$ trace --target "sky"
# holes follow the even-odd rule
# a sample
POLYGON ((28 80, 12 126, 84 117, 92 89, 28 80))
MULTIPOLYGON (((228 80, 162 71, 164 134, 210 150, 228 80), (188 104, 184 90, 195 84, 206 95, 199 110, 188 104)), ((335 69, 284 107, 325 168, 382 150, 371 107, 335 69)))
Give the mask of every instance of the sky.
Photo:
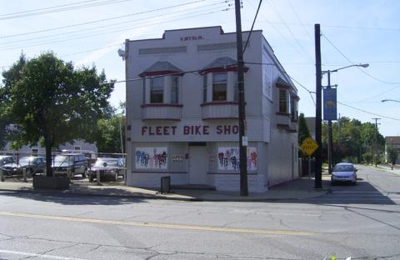
MULTIPOLYGON (((339 71, 330 73, 331 85, 337 88, 337 104, 338 116, 376 124, 383 136, 400 136, 400 30, 400 1, 396 0, 263 0, 253 30, 262 30, 264 36, 273 49, 276 56, 298 89, 299 100, 299 112, 308 117, 315 117, 316 109, 315 24, 320 24, 320 31, 322 71, 339 71), (370 64, 367 68, 357 67, 361 64, 370 64)), ((17 61, 22 52, 29 60, 51 50, 61 59, 67 62, 71 61, 77 67, 94 65, 100 71, 104 70, 108 78, 122 82, 116 84, 110 102, 115 107, 125 100, 125 63, 117 53, 118 49, 124 49, 125 39, 134 40, 156 38, 161 38, 165 30, 214 26, 222 26, 224 32, 236 32, 235 1, 233 0, 96 0, 0 0, 0 71, 6 70, 17 61)), ((242 0, 242 31, 251 30, 260 0, 242 0)), ((325 88, 328 84, 327 73, 323 73, 322 84, 325 88)))

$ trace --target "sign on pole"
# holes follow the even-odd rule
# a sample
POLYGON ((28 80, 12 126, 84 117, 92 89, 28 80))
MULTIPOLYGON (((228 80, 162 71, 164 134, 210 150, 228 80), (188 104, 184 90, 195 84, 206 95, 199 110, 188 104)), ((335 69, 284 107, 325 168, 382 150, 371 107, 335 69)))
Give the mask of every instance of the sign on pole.
POLYGON ((308 156, 311 156, 318 148, 318 146, 316 142, 310 137, 307 137, 302 143, 300 147, 308 156))
POLYGON ((335 88, 325 88, 323 94, 323 98, 324 116, 324 120, 337 120, 337 93, 335 88))

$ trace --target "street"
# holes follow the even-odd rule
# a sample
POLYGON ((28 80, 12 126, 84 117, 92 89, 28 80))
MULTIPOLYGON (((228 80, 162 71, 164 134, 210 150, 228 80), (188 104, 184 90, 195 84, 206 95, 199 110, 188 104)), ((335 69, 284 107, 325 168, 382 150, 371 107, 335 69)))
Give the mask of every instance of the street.
POLYGON ((0 193, 0 259, 56 259, 60 260, 119 259, 283 259, 323 259, 335 254, 337 259, 345 259, 350 256, 354 259, 400 259, 400 175, 358 165, 358 186, 344 185, 334 186, 330 193, 321 197, 296 201, 246 202, 196 202, 86 196, 71 196, 9 192, 4 191, 0 193))

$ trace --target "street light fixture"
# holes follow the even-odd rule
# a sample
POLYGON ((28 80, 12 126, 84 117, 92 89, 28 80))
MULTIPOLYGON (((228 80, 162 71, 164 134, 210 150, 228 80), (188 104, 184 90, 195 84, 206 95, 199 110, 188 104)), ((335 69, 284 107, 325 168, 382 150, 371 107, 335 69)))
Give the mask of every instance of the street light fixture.
MULTIPOLYGON (((330 175, 332 173, 333 163, 333 149, 332 142, 333 144, 332 131, 332 119, 329 119, 328 122, 328 170, 330 175)), ((347 66, 343 67, 333 70, 322 71, 322 75, 323 74, 327 73, 328 77, 328 84, 327 89, 331 89, 330 74, 334 72, 352 67, 360 67, 365 68, 369 67, 369 64, 365 63, 367 64, 354 64, 347 66)), ((383 99, 382 102, 384 102, 383 99)))
POLYGON ((400 103, 400 101, 399 100, 387 99, 383 99, 385 100, 381 100, 381 102, 387 102, 388 101, 400 103))

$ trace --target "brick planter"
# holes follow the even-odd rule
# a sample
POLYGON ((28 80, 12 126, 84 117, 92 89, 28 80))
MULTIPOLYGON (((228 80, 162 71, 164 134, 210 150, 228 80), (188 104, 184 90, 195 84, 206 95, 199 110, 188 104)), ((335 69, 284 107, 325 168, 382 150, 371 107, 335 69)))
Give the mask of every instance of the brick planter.
POLYGON ((38 176, 34 176, 33 179, 33 188, 36 189, 69 189, 70 179, 69 177, 52 177, 38 176))

